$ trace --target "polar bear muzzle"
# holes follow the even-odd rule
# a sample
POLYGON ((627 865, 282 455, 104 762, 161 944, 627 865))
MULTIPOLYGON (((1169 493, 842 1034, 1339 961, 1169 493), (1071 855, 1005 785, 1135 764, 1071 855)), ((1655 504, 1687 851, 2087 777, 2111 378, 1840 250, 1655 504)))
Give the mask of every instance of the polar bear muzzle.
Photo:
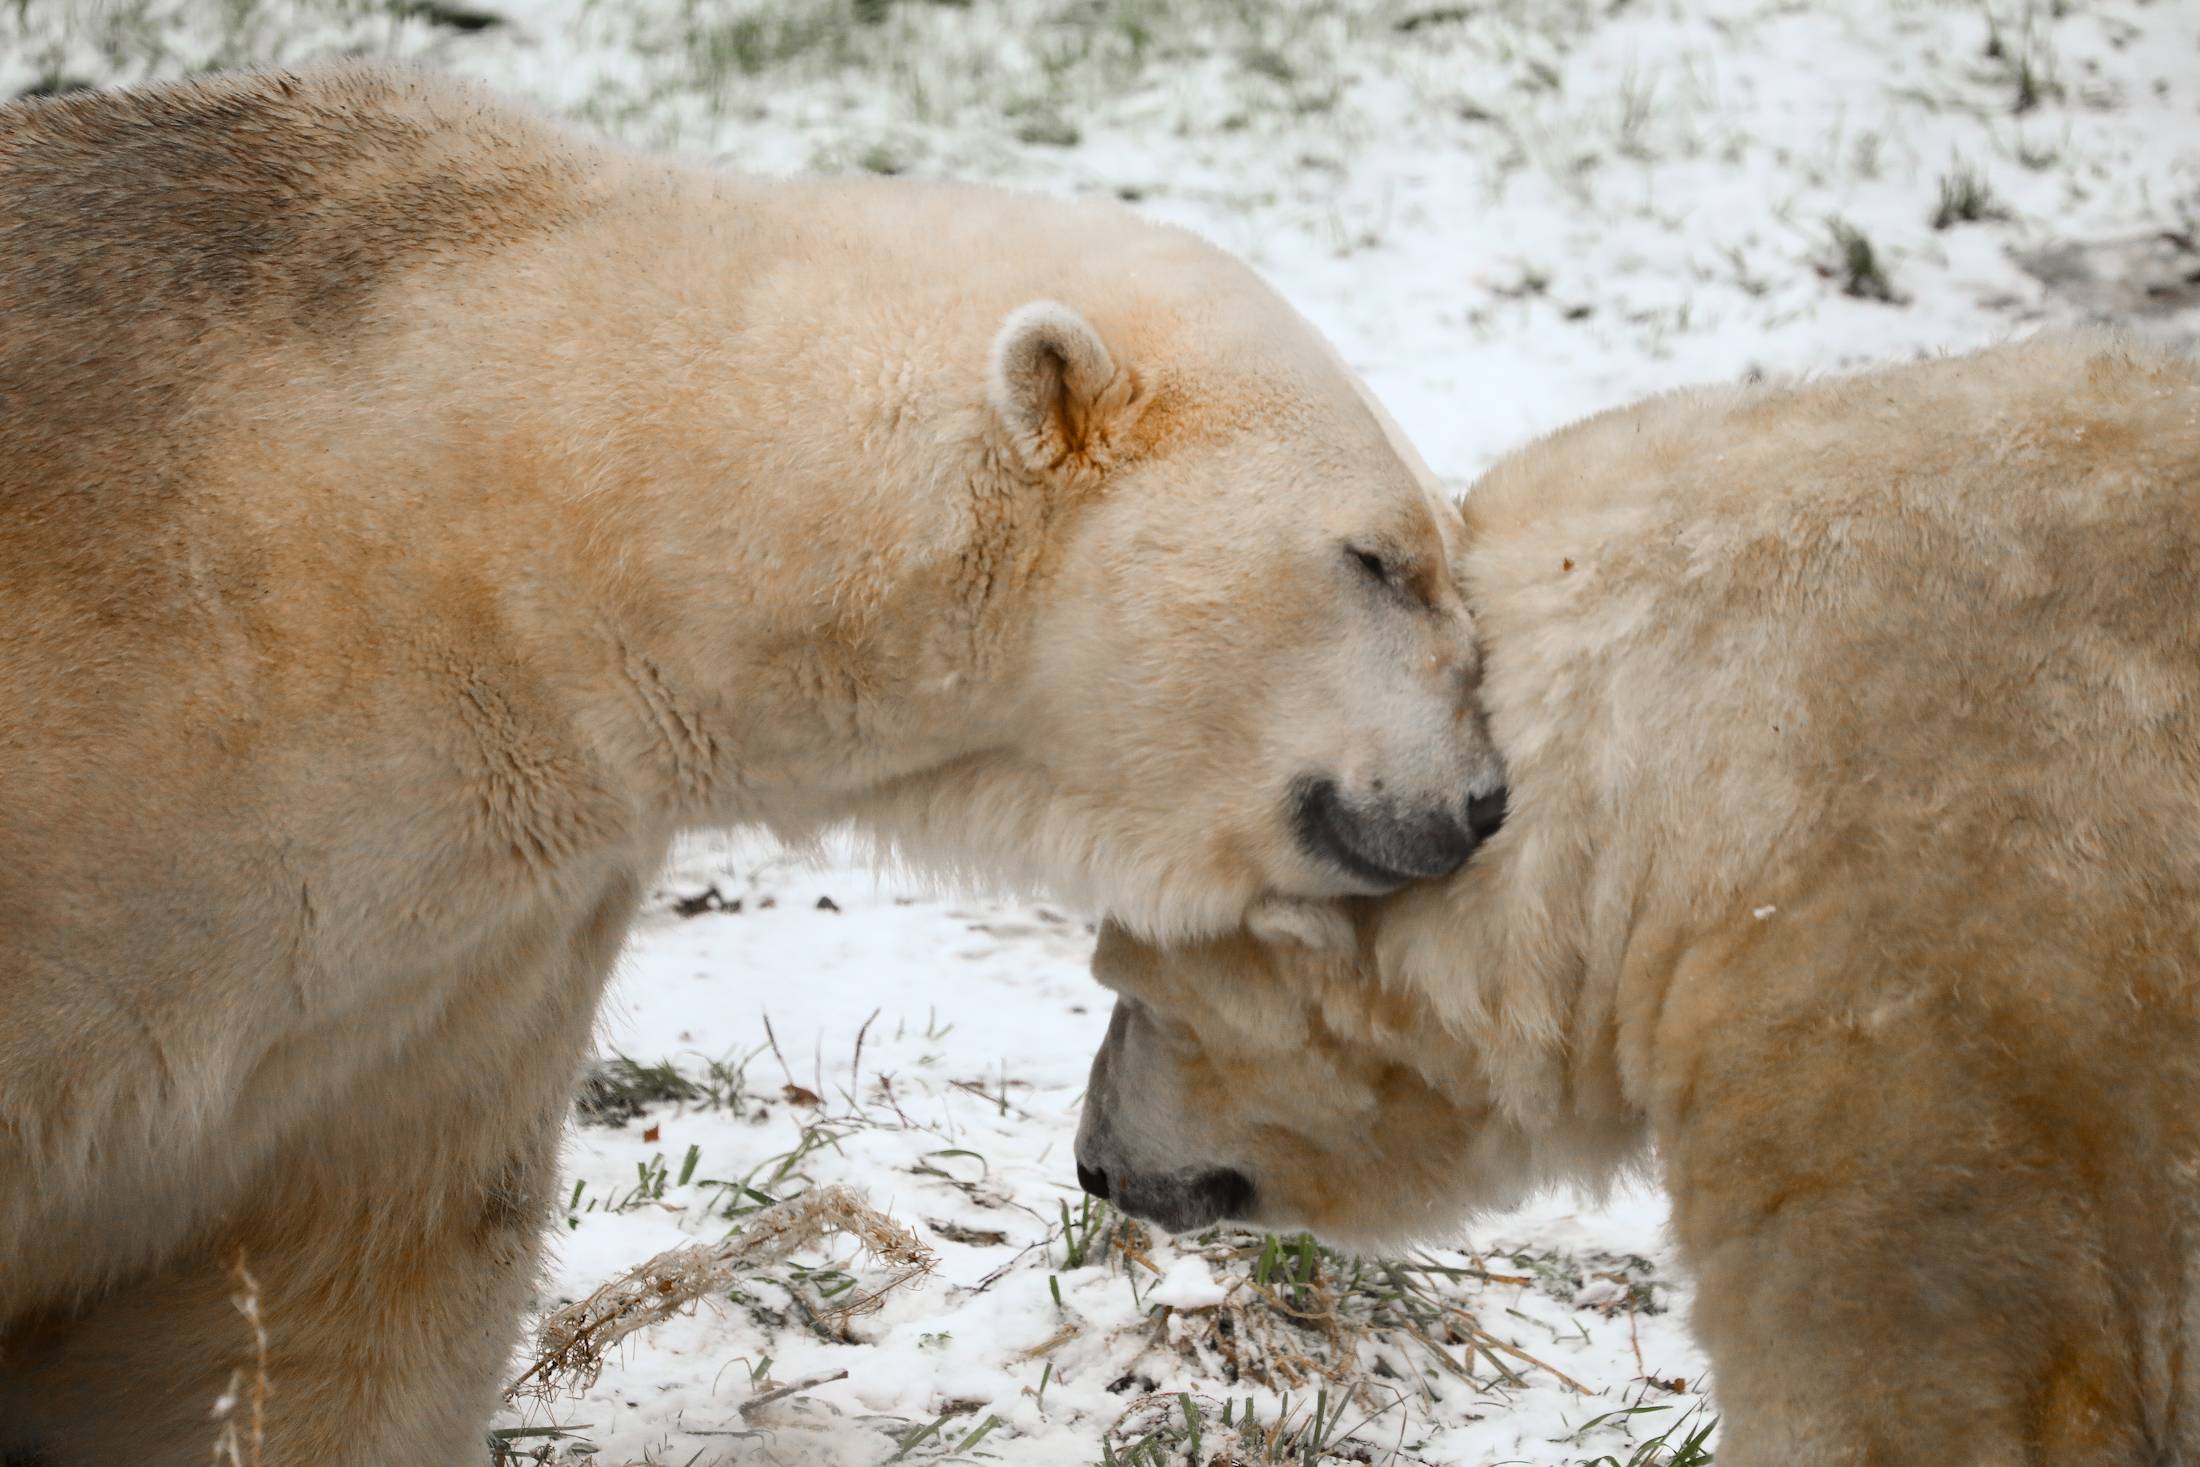
POLYGON ((1094 1064, 1075 1150, 1077 1180, 1088 1195, 1170 1232, 1186 1232, 1228 1220, 1250 1220, 1256 1209, 1256 1185, 1242 1169, 1199 1159, 1196 1140, 1180 1122, 1181 1098, 1170 1095, 1172 1075, 1155 1053, 1167 1045, 1151 1014, 1133 999, 1119 1001, 1094 1064))
POLYGON ((1231 1168, 1188 1169, 1159 1175, 1112 1174, 1079 1162, 1076 1169, 1080 1185, 1087 1194, 1172 1233, 1184 1233, 1250 1215, 1255 1199, 1254 1185, 1243 1173, 1231 1168))
POLYGON ((1303 850, 1381 891, 1393 890, 1413 880, 1442 877, 1458 869, 1502 823, 1508 798, 1504 786, 1470 796, 1453 808, 1438 804, 1412 809, 1382 800, 1351 801, 1327 778, 1306 775, 1293 785, 1291 826, 1303 850))

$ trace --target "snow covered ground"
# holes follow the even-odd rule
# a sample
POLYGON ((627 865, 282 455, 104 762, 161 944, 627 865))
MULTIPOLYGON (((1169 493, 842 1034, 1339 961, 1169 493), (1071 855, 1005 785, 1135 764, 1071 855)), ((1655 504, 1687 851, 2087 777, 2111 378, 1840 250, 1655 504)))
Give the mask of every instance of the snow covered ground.
MULTIPOLYGON (((841 1321, 831 1311, 886 1281, 842 1248, 823 1279, 770 1271, 733 1300, 639 1338, 582 1398, 513 1413, 512 1424, 587 1423, 581 1434, 620 1462, 886 1463, 942 1416, 946 1423, 898 1459, 1096 1464, 1158 1432, 1167 1448, 1153 1467, 1187 1461, 1186 1394, 1204 1427, 1201 1463, 1237 1461, 1582 1462, 1660 1434, 1697 1405, 1701 1360, 1686 1340, 1655 1198, 1631 1195, 1598 1209, 1564 1197, 1463 1230, 1460 1248, 1400 1260, 1439 1309, 1424 1341, 1391 1326, 1355 1361, 1356 1395, 1299 1365, 1256 1380, 1261 1360, 1344 1360, 1318 1323, 1303 1332, 1269 1304, 1231 1345, 1207 1339, 1231 1291, 1259 1294, 1261 1238, 1225 1230, 1202 1243, 1086 1224, 1070 1150, 1087 1063, 1106 1023, 1107 997, 1085 973, 1093 933, 1086 922, 1048 906, 941 899, 838 865, 718 842, 694 847, 667 872, 622 980, 606 1046, 640 1062, 669 1060, 699 1087, 742 1096, 736 1105, 702 1094, 574 1135, 575 1202, 556 1281, 572 1297, 656 1252, 724 1233, 726 1213, 809 1185, 848 1180, 937 1251, 933 1275, 890 1292, 876 1311, 841 1321), (1232 1441, 1219 1419, 1251 1396, 1260 1422, 1339 1413, 1332 1456, 1232 1441), (744 1415, 755 1392, 845 1371, 846 1377, 744 1415), (967 1452, 955 1448, 990 1419, 998 1422, 967 1452), (1467 1350, 1471 1321, 1493 1348, 1467 1350)), ((1347 1322, 1367 1318, 1398 1285, 1367 1264, 1354 1291, 1349 1261, 1317 1254, 1311 1280, 1347 1322)), ((1303 1262, 1293 1239, 1268 1274, 1271 1294, 1288 1305, 1303 1262)))
MULTIPOLYGON (((1577 416, 1673 384, 1966 347, 2053 321, 2100 314, 2179 341, 2200 340, 2200 3, 2128 0, 1704 0, 533 0, 13 0, 0 7, 0 94, 342 54, 397 54, 487 80, 628 142, 762 171, 870 169, 1118 195, 1246 255, 1341 345, 1445 477, 1463 484, 1511 444, 1577 416)), ((594 1096, 609 1123, 577 1124, 553 1305, 671 1247, 722 1238, 767 1199, 845 1181, 918 1235, 937 1265, 865 1308, 891 1274, 831 1240, 755 1270, 698 1311, 626 1341, 587 1391, 519 1402, 502 1419, 508 1451, 549 1460, 668 1464, 1376 1462, 1567 1464, 1702 1461, 1703 1377, 1655 1197, 1557 1198, 1464 1226, 1449 1251, 1362 1262, 1230 1231, 1171 1243, 1081 1208, 1069 1157, 1084 1069, 1107 1012, 1084 970, 1092 932, 1081 913, 937 894, 839 862, 714 841, 683 853, 633 943, 605 1030, 605 1050, 628 1059, 594 1096)))

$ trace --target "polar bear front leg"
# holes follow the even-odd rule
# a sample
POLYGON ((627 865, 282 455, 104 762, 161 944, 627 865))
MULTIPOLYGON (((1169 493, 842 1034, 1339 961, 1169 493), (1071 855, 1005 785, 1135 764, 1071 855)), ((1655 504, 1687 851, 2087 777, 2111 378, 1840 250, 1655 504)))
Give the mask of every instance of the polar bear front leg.
MULTIPOLYGON (((205 1467, 217 1435, 212 1407, 242 1372, 245 1426, 261 1372, 252 1329, 235 1302, 238 1262, 251 1276, 266 1337, 263 1461, 273 1467, 480 1467, 487 1454, 485 1435, 535 1283, 542 1234, 554 1201, 558 1147, 599 998, 640 891, 639 878, 619 880, 576 920, 551 914, 450 977, 439 1021, 292 1126, 289 1140, 246 1190, 243 1201, 187 1248, 49 1327, 0 1374, 0 1412, 23 1407, 27 1438, 58 1467, 205 1467)), ((338 1042, 371 1046, 379 1035, 346 1030, 338 1042)))
POLYGON ((1657 1135, 1676 1240, 1697 1282, 1691 1324, 1711 1363, 1712 1392, 1722 1420, 1718 1467, 2120 1467, 2176 1460, 2165 1440, 2151 1440, 2133 1312, 2110 1267, 2113 1240, 2085 1170, 2037 1144, 2046 1132, 2030 1095, 2005 1098, 1992 1085, 1999 1054, 1952 1027, 1973 1017, 1962 1005, 1881 1030, 1827 1001, 1827 1016, 1761 999, 1778 976, 1811 975, 1811 993, 1846 993, 1824 955, 1843 951, 1829 923, 1800 923, 1687 979, 1699 996, 1715 982, 1732 986, 1714 1000, 1667 1004, 1658 1018, 1661 1094, 1675 1101, 1657 1135))
POLYGON ((362 1187, 350 1200, 351 1225, 309 1242, 283 1230, 278 1215, 265 1217, 258 1241, 288 1250, 268 1259, 260 1307, 269 1331, 270 1435, 266 1458, 270 1463, 309 1462, 361 1467, 400 1461, 478 1467, 486 1452, 484 1429, 510 1373, 511 1355, 537 1282, 542 1232, 554 1192, 562 1102, 498 1160, 405 1199, 362 1187), (367 1249, 344 1246, 346 1232, 374 1239, 367 1249))
MULTIPOLYGON (((382 1166, 282 1179, 213 1239, 117 1290, 57 1333, 50 1347, 12 1362, 8 1396, 29 1403, 51 1467, 203 1467, 217 1437, 216 1400, 242 1386, 231 1417, 248 1443, 254 1395, 263 1403, 266 1434, 260 1460, 330 1467, 478 1467, 485 1458, 484 1426, 498 1398, 536 1278, 542 1224, 553 1196, 559 1118, 550 1116, 497 1164, 423 1182, 382 1166), (267 1333, 264 1370, 251 1325, 239 1308, 240 1264, 253 1285, 252 1304, 267 1333)), ((437 1136, 408 1127, 394 1137, 431 1151, 437 1136)))

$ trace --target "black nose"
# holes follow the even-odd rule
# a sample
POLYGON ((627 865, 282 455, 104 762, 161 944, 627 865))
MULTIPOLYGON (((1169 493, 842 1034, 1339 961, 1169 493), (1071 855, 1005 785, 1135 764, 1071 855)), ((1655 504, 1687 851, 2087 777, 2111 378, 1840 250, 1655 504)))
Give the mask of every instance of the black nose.
POLYGON ((1476 844, 1489 839, 1502 827, 1507 813, 1509 791, 1505 786, 1500 786, 1493 791, 1471 797, 1467 805, 1466 822, 1476 844))
POLYGON ((1415 880, 1442 877, 1458 869, 1473 851, 1477 838, 1455 810, 1435 807, 1409 812, 1381 803, 1352 804, 1327 778, 1304 778, 1293 787, 1292 820, 1301 848, 1376 891, 1389 891, 1415 880))
POLYGON ((1078 1162, 1076 1166, 1077 1177, 1080 1185, 1087 1194, 1101 1201, 1108 1201, 1110 1196, 1107 1176, 1104 1170, 1095 1169, 1078 1162))

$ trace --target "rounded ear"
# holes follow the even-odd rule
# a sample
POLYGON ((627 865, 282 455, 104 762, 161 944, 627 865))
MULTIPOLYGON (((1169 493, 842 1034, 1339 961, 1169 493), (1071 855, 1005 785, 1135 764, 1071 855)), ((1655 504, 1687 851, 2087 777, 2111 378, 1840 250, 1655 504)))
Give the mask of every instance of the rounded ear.
POLYGON ((992 346, 988 383, 990 404, 1027 466, 1036 472, 1052 472, 1074 462, 1093 463, 1106 459, 1111 443, 1135 414, 1135 374, 1119 369, 1101 336, 1084 316, 1061 302, 1041 299, 1022 305, 1006 318, 992 346))

